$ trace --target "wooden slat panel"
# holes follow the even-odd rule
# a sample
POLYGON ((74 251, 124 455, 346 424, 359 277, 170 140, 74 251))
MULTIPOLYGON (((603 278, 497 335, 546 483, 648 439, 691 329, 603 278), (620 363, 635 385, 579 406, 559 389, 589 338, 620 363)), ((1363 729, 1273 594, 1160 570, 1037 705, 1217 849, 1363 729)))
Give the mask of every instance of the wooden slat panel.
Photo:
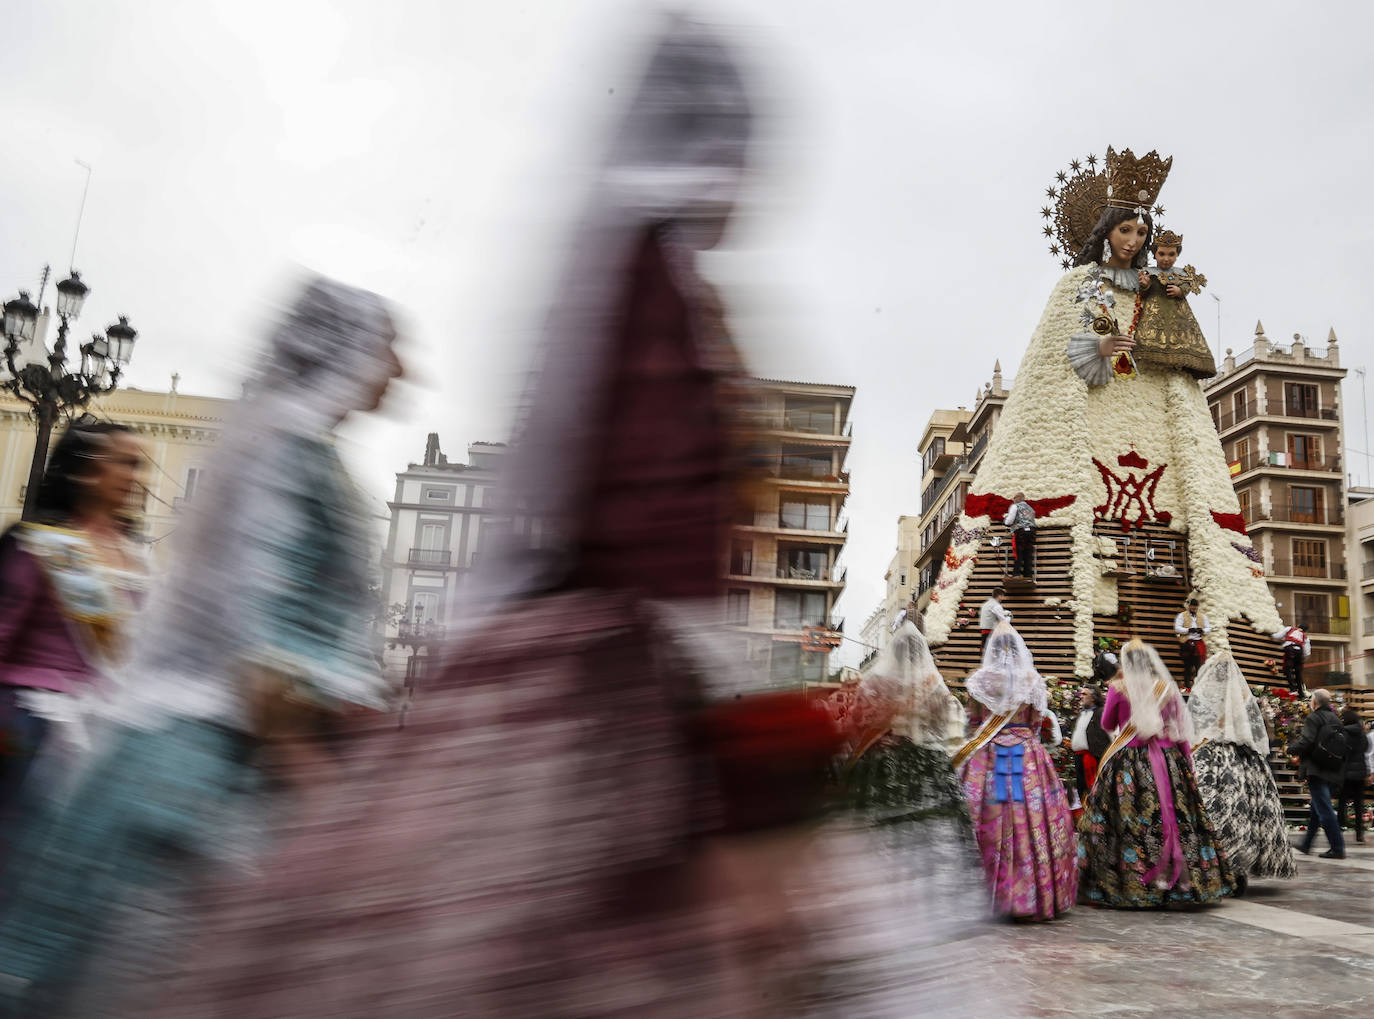
MULTIPOLYGON (((1177 678, 1182 665, 1172 622, 1188 597, 1186 539, 1162 525, 1150 524, 1130 532, 1131 544, 1120 558, 1135 572, 1117 577, 1119 603, 1131 605, 1135 615, 1128 626, 1113 616, 1098 615, 1094 621, 1094 635, 1128 640, 1135 635, 1154 645, 1177 678), (1173 580, 1146 576, 1144 552, 1148 541, 1159 542, 1157 563, 1168 561, 1167 542, 1175 542, 1173 557, 1182 574, 1173 580)), ((1037 584, 1029 591, 1009 591, 1003 602, 1013 614, 1013 622, 1034 654, 1040 672, 1065 679, 1073 676, 1073 611, 1044 605, 1045 598, 1071 599, 1071 553, 1068 528, 1042 527, 1037 533, 1037 584)), ((980 664, 977 612, 995 586, 1005 586, 1006 542, 999 550, 984 546, 959 608, 972 619, 969 626, 953 630, 948 641, 936 651, 936 659, 947 681, 957 686, 980 664)), ((1233 654, 1246 677, 1255 684, 1283 685, 1262 663, 1277 656, 1278 643, 1267 635, 1256 633, 1245 619, 1231 619, 1226 627, 1233 654)), ((1119 524, 1097 524, 1096 534, 1121 540, 1119 524)))

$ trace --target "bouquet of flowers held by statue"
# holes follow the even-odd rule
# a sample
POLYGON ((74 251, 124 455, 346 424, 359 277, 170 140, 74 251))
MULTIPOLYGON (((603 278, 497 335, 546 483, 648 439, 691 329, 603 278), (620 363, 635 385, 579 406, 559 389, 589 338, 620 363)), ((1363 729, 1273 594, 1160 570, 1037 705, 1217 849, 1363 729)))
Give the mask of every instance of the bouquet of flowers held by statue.
MULTIPOLYGON (((1080 321, 1083 326, 1099 337, 1125 335, 1115 316, 1116 295, 1106 286, 1099 266, 1095 266, 1079 285, 1075 297, 1076 302, 1084 305, 1080 314, 1080 321)), ((1135 374, 1137 370, 1136 363, 1130 351, 1119 353, 1113 360, 1117 374, 1135 374)), ((1139 295, 1137 295, 1135 313, 1138 318, 1140 304, 1139 295)), ((1133 318, 1132 329, 1136 323, 1133 318)))

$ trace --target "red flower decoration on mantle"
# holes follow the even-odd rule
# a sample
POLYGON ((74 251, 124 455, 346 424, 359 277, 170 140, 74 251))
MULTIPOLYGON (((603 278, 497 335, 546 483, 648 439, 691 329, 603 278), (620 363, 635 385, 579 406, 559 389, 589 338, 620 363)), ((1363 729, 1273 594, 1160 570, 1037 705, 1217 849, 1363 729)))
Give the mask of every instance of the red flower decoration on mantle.
POLYGON ((1211 514, 1215 522, 1224 529, 1230 530, 1243 535, 1247 535, 1246 523, 1242 513, 1219 513, 1213 509, 1211 514))
MULTIPOLYGON (((965 498, 964 513, 971 518, 988 515, 999 519, 1004 516, 1011 503, 1009 498, 990 493, 976 495, 970 494, 965 498)), ((1039 519, 1070 505, 1077 499, 1075 495, 1039 499, 1028 499, 1027 502, 1034 511, 1039 519)))

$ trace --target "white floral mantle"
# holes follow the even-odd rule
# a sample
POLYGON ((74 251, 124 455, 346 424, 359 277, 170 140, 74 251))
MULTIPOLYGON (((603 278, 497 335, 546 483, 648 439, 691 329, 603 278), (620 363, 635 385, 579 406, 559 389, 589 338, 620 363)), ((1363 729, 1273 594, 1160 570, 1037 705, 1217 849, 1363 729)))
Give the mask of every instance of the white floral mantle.
MULTIPOLYGON (((1225 459, 1200 384, 1186 373, 1146 367, 1137 375, 1112 377, 1105 385, 1089 386, 1071 367, 1067 353, 1070 337, 1083 329, 1075 296, 1091 268, 1069 270, 1056 285, 1029 347, 970 493, 968 509, 985 511, 960 517, 925 620, 931 643, 945 642, 983 543, 1002 526, 984 508, 979 496, 1010 496, 1021 490, 1032 500, 1073 500, 1041 516, 1040 527, 1068 527, 1071 534, 1075 672, 1089 674, 1093 650, 1093 615, 1117 611, 1114 585, 1102 583, 1103 566, 1093 534, 1094 517, 1143 516, 1188 536, 1190 576, 1203 611, 1215 620, 1246 616, 1258 632, 1273 632, 1281 625, 1277 609, 1255 561, 1251 540, 1237 529, 1239 508, 1225 459), (1118 479, 1132 483, 1124 493, 1118 479)), ((1135 296, 1124 288, 1117 291, 1117 307, 1131 308, 1135 296)), ((1212 638, 1219 651, 1227 646, 1224 627, 1215 628, 1212 638)))

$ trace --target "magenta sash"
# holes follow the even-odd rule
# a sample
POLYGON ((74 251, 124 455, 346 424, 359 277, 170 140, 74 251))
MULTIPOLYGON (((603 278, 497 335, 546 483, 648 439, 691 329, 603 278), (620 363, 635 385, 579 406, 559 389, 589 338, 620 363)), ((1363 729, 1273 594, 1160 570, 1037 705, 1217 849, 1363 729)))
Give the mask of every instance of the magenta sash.
POLYGON ((1134 739, 1131 745, 1144 745, 1147 749, 1160 803, 1164 837, 1161 858, 1142 876, 1145 883, 1153 882, 1162 875, 1167 867, 1169 876, 1166 884, 1160 884, 1164 888, 1173 888, 1182 877, 1186 863, 1178 826, 1172 787, 1163 753, 1163 748, 1177 746, 1174 741, 1153 738, 1143 743, 1134 739))

